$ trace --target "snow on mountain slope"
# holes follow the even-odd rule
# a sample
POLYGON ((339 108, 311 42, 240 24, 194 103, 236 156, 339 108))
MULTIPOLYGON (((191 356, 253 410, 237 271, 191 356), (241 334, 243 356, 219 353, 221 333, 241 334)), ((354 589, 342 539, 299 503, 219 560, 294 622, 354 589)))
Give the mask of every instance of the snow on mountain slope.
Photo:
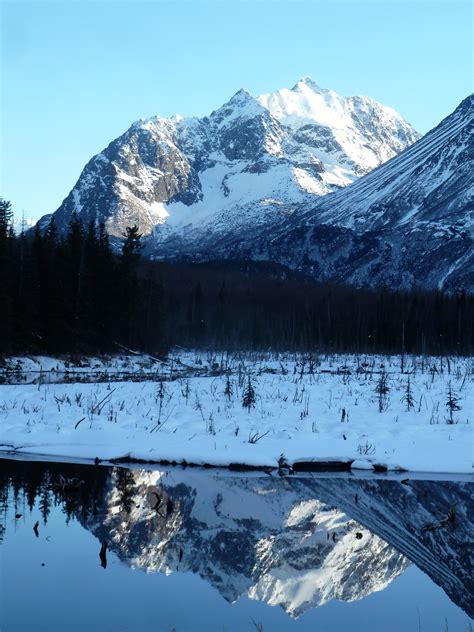
POLYGON ((345 190, 343 195, 335 195, 321 205, 318 214, 318 221, 323 222, 329 221, 333 224, 355 229, 360 232, 387 226, 405 226, 414 222, 438 222, 439 230, 448 229, 456 218, 464 226, 472 231, 474 227, 474 95, 463 101, 455 111, 408 150, 397 156, 362 180, 345 190))
MULTIPOLYGON (((462 102, 455 111, 421 139, 397 156, 344 189, 307 205, 301 205, 297 213, 255 240, 252 247, 259 257, 272 259, 307 272, 321 279, 335 279, 358 285, 386 286, 403 288, 415 286, 474 290, 474 95, 462 102)), ((240 257, 252 257, 253 253, 238 245, 240 257)))
MULTIPOLYGON (((204 118, 159 117, 138 121, 86 165, 76 185, 55 214, 59 230, 65 230, 74 211, 85 222, 105 222, 110 235, 121 238, 127 226, 137 224, 147 240, 146 254, 159 259, 186 259, 194 261, 228 258, 273 260, 322 280, 336 280, 360 286, 421 287, 453 290, 474 288, 474 185, 473 96, 467 97, 455 111, 422 139, 395 111, 363 96, 344 98, 304 77, 291 90, 285 89, 255 97, 241 89, 225 104, 204 118)), ((51 215, 39 220, 42 228, 49 222, 51 215)))
POLYGON ((367 97, 359 96, 344 98, 333 91, 319 87, 310 77, 304 77, 290 90, 284 88, 273 93, 259 96, 259 102, 266 107, 279 122, 294 132, 290 140, 289 152, 294 155, 298 154, 301 159, 311 160, 312 154, 316 149, 328 172, 333 175, 335 184, 342 182, 348 183, 354 180, 354 174, 362 175, 370 171, 407 147, 418 137, 398 113, 367 97))
MULTIPOLYGON (((414 142, 419 136, 397 113, 365 97, 341 98, 334 92, 318 87, 310 78, 304 78, 291 90, 283 90, 256 98, 241 89, 223 106, 202 119, 175 117, 168 119, 157 117, 137 122, 86 165, 78 181, 55 215, 60 231, 65 229, 75 211, 84 222, 105 222, 111 235, 121 237, 127 225, 137 224, 144 235, 153 235, 158 244, 173 236, 186 241, 188 236, 211 231, 221 235, 239 232, 251 226, 267 226, 291 214, 297 205, 333 191, 352 182, 414 142)), ((44 216, 39 226, 45 226, 51 216, 44 216)))

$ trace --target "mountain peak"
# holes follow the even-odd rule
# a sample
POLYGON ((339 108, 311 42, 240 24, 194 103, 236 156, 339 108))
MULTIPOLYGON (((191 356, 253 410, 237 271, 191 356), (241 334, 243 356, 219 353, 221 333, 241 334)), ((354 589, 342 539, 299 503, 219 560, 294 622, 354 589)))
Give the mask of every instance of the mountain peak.
POLYGON ((231 98, 231 99, 218 109, 211 113, 210 118, 214 120, 219 126, 228 125, 237 118, 252 118, 264 112, 264 109, 256 98, 250 92, 245 89, 239 89, 231 98))
POLYGON ((254 98, 248 90, 244 88, 241 88, 234 94, 228 102, 229 103, 238 104, 243 103, 249 101, 254 101, 255 99, 254 98))
POLYGON ((304 88, 309 89, 315 92, 325 92, 326 90, 318 85, 310 75, 303 76, 293 87, 292 90, 294 92, 301 92, 304 88))
POLYGON ((139 121, 88 163, 75 186, 58 210, 56 216, 59 231, 66 230, 73 212, 78 212, 86 225, 91 219, 104 222, 111 236, 121 238, 127 226, 137 224, 141 233, 147 237, 150 250, 161 257, 171 249, 180 256, 197 251, 197 257, 208 248, 210 253, 216 251, 216 241, 228 235, 231 240, 237 235, 252 235, 263 228, 277 225, 303 204, 314 204, 315 198, 329 194, 367 173, 407 147, 417 138, 417 134, 392 111, 384 110, 382 114, 375 107, 357 107, 332 91, 320 87, 307 75, 297 83, 293 91, 287 88, 257 97, 241 88, 222 106, 203 118, 162 118, 157 116, 139 121), (181 240, 178 253, 174 240, 177 236, 181 240))

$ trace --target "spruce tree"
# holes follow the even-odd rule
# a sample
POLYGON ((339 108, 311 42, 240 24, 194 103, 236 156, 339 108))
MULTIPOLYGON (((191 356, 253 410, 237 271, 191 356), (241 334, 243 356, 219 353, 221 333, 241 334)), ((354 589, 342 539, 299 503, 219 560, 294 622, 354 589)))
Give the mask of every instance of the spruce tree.
POLYGON ((11 202, 4 199, 0 197, 0 248, 2 245, 2 241, 6 239, 10 232, 11 226, 12 228, 13 212, 11 202))
POLYGON ((410 377, 408 376, 405 392, 402 398, 402 401, 404 401, 407 407, 407 411, 409 412, 415 406, 415 402, 412 390, 410 381, 410 377))
POLYGON ((100 223, 98 228, 97 241, 97 260, 96 277, 95 281, 96 294, 94 302, 94 322, 100 339, 106 348, 112 348, 113 341, 117 339, 119 325, 117 316, 120 312, 120 288, 119 277, 117 269, 117 259, 113 255, 108 236, 104 223, 100 223))
POLYGON ((11 228, 13 213, 10 202, 0 198, 0 354, 12 351, 12 340, 14 328, 14 313, 12 296, 14 287, 13 281, 13 274, 16 270, 16 266, 14 261, 15 241, 15 237, 11 228))
POLYGON ((68 233, 66 238, 67 254, 66 262, 69 266, 68 271, 68 289, 70 290, 71 306, 71 314, 73 321, 71 324, 76 331, 80 317, 83 275, 84 269, 84 228, 76 213, 73 213, 68 229, 68 233))
POLYGON ((451 381, 449 381, 448 386, 447 399, 445 405, 449 415, 448 424, 454 425, 455 421, 453 416, 454 412, 459 411, 461 408, 459 404, 459 397, 453 390, 451 385, 451 381))
POLYGON ((250 376, 248 376, 247 384, 244 390, 243 395, 242 406, 247 409, 249 413, 251 408, 255 407, 256 399, 256 394, 253 386, 252 381, 250 376))
POLYGON ((122 342, 130 348, 137 343, 137 318, 139 307, 139 303, 141 302, 140 287, 137 276, 137 270, 142 248, 141 239, 142 235, 139 232, 138 228, 135 224, 133 227, 127 227, 124 235, 125 239, 122 246, 122 251, 120 261, 120 276, 121 296, 120 307, 122 315, 122 325, 121 336, 122 342))
POLYGON ((387 374, 384 367, 382 367, 382 371, 375 390, 379 397, 379 412, 383 412, 385 408, 386 400, 387 396, 389 392, 388 379, 387 374))
POLYGON ((121 262, 124 269, 130 271, 135 271, 141 254, 142 245, 141 241, 142 235, 139 231, 138 226, 134 225, 133 227, 126 227, 126 231, 123 235, 125 239, 122 246, 122 257, 121 262))
POLYGON ((231 381, 229 372, 227 372, 226 377, 226 382, 224 392, 225 397, 230 401, 232 399, 233 393, 233 386, 231 381))

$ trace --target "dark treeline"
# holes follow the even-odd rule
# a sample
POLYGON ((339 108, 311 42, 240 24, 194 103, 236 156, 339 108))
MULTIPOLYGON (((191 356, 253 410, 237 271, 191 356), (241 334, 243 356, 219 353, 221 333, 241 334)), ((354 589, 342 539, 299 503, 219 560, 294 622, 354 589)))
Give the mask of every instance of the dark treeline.
POLYGON ((37 227, 32 234, 15 236, 9 225, 11 212, 6 202, 0 202, 0 353, 39 353, 58 354, 72 352, 94 353, 120 350, 118 345, 161 352, 165 350, 163 296, 161 284, 150 277, 139 277, 140 236, 136 227, 128 228, 120 253, 114 256, 104 225, 84 227, 76 217, 72 218, 67 233, 60 236, 53 219, 43 233, 37 227))
POLYGON ((120 351, 120 346, 160 354, 173 345, 220 350, 240 350, 259 349, 351 352, 471 354, 474 347, 474 296, 467 294, 449 295, 434 291, 363 290, 335 284, 318 284, 277 264, 266 262, 217 262, 202 264, 175 264, 155 262, 141 257, 140 235, 135 227, 127 229, 121 249, 114 253, 104 226, 84 226, 74 216, 65 235, 59 235, 53 221, 43 233, 36 229, 27 235, 15 236, 9 227, 11 210, 7 202, 0 202, 0 353, 95 353, 120 351))
POLYGON ((166 327, 167 338, 170 343, 193 347, 229 350, 259 349, 350 352, 457 354, 470 355, 474 348, 474 296, 464 293, 452 296, 438 292, 358 289, 338 284, 319 284, 279 265, 267 262, 220 262, 182 265, 162 264, 152 272, 153 264, 144 265, 148 274, 158 274, 164 288, 168 317, 166 327))

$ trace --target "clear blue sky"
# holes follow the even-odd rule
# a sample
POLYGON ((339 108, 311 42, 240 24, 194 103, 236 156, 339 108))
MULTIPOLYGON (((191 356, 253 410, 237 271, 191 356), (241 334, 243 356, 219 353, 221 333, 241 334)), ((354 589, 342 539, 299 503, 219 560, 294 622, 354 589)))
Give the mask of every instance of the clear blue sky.
POLYGON ((1 165, 0 195, 12 201, 16 214, 36 217, 56 209, 77 180, 85 163, 138 118, 156 115, 206 115, 221 105, 243 86, 254 94, 292 86, 302 75, 311 75, 319 84, 345 95, 366 94, 397 110, 422 133, 428 131, 472 91, 472 6, 470 2, 442 1, 309 1, 282 0, 162 2, 157 1, 73 0, 42 1, 0 0, 2 37, 1 68, 1 165))

